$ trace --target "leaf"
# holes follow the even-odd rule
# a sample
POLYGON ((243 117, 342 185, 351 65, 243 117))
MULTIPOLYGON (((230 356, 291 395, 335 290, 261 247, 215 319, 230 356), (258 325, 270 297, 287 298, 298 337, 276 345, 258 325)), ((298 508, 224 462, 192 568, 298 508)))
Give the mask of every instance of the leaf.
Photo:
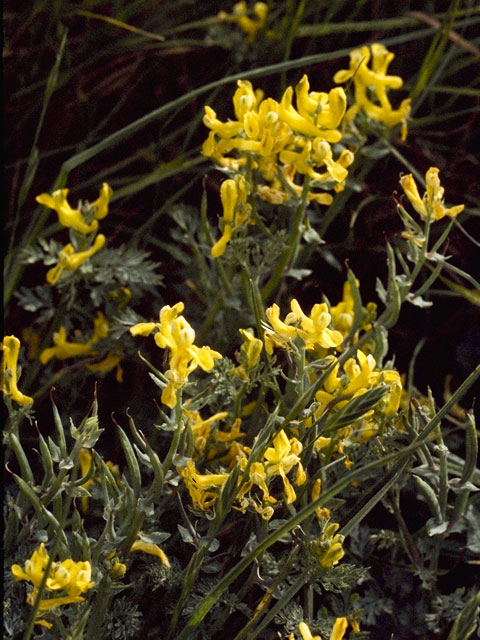
POLYGON ((467 547, 469 551, 476 554, 480 554, 480 511, 474 507, 476 506, 471 505, 465 514, 465 518, 467 522, 467 547))
POLYGON ((480 593, 476 593, 469 601, 461 612, 457 617, 448 636, 447 640, 468 640, 476 630, 478 625, 480 608, 480 593))

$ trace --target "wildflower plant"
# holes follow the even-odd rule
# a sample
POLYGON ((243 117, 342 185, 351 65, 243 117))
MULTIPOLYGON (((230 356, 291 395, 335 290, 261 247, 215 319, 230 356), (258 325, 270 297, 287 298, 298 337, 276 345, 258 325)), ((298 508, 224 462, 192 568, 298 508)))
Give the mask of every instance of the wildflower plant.
MULTIPOLYGON (((183 29, 204 30, 206 44, 230 31, 245 42, 231 64, 247 50, 283 52, 283 62, 233 75, 225 82, 233 108, 224 119, 218 92, 209 93, 185 138, 197 138, 201 147, 136 182, 111 174, 94 201, 80 200, 74 209, 72 194, 84 188, 73 170, 150 121, 149 115, 65 161, 53 188, 42 185, 36 198, 29 195, 36 167, 33 154, 20 201, 37 219, 7 257, 7 293, 17 304, 7 317, 7 332, 19 329, 2 342, 2 388, 8 419, 5 429, 5 635, 11 638, 225 638, 254 638, 300 640, 374 638, 382 619, 409 629, 395 605, 402 584, 411 587, 415 602, 416 636, 453 640, 472 636, 478 625, 479 597, 472 580, 452 593, 445 589, 441 574, 478 563, 478 435, 468 395, 480 373, 478 365, 440 402, 414 384, 421 343, 406 368, 391 348, 406 312, 436 308, 438 291, 479 284, 448 251, 457 220, 469 215, 473 196, 464 195, 465 204, 450 204, 448 171, 432 165, 425 174, 425 192, 419 166, 402 157, 402 148, 415 134, 416 90, 408 95, 414 81, 389 72, 402 57, 381 42, 352 48, 348 70, 340 53, 317 75, 311 57, 290 61, 291 46, 306 27, 321 27, 314 9, 303 3, 239 3, 162 35, 122 21, 79 9, 79 15, 154 41, 161 52, 193 42, 180 36, 183 29), (381 257, 382 268, 365 276, 347 261, 343 268, 327 231, 341 225, 354 197, 360 199, 343 246, 351 248, 362 232, 355 218, 375 200, 363 191, 380 159, 394 182, 386 206, 399 227, 376 252, 364 248, 365 260, 381 257), (156 181, 163 204, 150 220, 137 219, 137 192, 156 181), (203 177, 196 185, 196 205, 178 186, 184 171, 203 177), (263 73, 286 80, 258 88, 263 73), (328 275, 327 263, 339 269, 335 278, 328 275), (289 86, 285 73, 300 70, 289 86), (392 157, 409 172, 392 169, 392 157), (412 502, 415 522, 404 505, 412 502)), ((159 109, 158 116, 185 104, 183 97, 159 109)))

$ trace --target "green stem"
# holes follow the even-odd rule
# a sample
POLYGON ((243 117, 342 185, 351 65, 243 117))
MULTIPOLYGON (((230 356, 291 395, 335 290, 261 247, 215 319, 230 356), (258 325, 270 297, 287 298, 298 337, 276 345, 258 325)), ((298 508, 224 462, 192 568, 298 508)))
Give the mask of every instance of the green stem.
POLYGON ((270 296, 277 288, 284 274, 285 270, 288 265, 292 266, 297 251, 303 223, 307 207, 310 179, 306 175, 303 187, 301 199, 297 209, 288 245, 281 257, 274 272, 267 283, 263 287, 261 293, 263 301, 267 301, 270 296))

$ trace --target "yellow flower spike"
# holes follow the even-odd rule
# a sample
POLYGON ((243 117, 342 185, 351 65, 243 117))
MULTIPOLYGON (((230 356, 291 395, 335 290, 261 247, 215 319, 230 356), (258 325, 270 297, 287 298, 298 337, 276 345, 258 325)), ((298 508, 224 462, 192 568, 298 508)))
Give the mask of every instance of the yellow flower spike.
MULTIPOLYGON (((270 339, 276 346, 285 346, 285 342, 294 340, 298 332, 296 327, 290 326, 280 320, 280 308, 275 302, 272 306, 266 309, 266 316, 273 328, 273 330, 265 330, 265 337, 270 339)), ((268 344, 266 341, 266 347, 267 353, 270 353, 268 344)))
POLYGON ((321 566, 325 568, 330 568, 338 564, 344 555, 343 544, 344 536, 336 533, 340 525, 337 523, 329 523, 316 541, 315 539, 311 544, 313 551, 319 556, 321 566))
POLYGON ((32 404, 34 399, 22 393, 18 388, 18 376, 17 372, 18 364, 18 359, 20 347, 20 340, 13 335, 3 337, 2 346, 2 363, 0 372, 1 378, 1 388, 4 394, 11 396, 14 401, 21 406, 32 404))
POLYGON ((112 352, 109 352, 104 359, 98 362, 86 365, 87 369, 93 372, 100 373, 107 373, 119 366, 121 360, 121 356, 112 352))
POLYGON ((95 218, 98 220, 105 218, 108 213, 108 207, 113 191, 107 183, 103 183, 100 190, 100 194, 96 201, 90 205, 95 208, 95 218))
POLYGON ((145 542, 140 539, 135 541, 130 549, 130 553, 133 552, 140 551, 158 557, 164 566, 168 568, 171 566, 167 556, 159 546, 153 543, 145 542))
MULTIPOLYGON (((39 604, 38 614, 43 615, 44 613, 63 605, 83 602, 85 599, 81 596, 65 596, 56 598, 42 599, 39 604)), ((28 597, 33 595, 33 593, 26 598, 27 603, 33 606, 33 605, 37 597, 28 597)), ((51 628, 52 625, 46 621, 40 620, 36 620, 36 623, 51 628)))
POLYGON ((68 189, 55 190, 51 195, 44 193, 36 197, 36 201, 45 206, 56 211, 58 215, 59 221, 64 227, 72 228, 83 234, 88 234, 98 229, 98 221, 94 220, 89 224, 86 223, 81 212, 77 209, 72 209, 67 200, 68 189))
POLYGON ((270 496, 268 488, 266 484, 267 476, 265 469, 263 464, 259 462, 254 462, 251 466, 249 472, 249 479, 251 484, 255 484, 260 488, 263 493, 263 500, 271 503, 275 503, 277 501, 271 496, 270 496))

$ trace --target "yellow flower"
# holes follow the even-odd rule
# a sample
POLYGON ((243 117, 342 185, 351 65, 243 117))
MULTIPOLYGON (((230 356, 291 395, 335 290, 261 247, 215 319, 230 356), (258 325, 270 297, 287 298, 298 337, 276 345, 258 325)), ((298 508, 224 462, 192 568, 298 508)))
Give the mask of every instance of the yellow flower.
POLYGON ((298 629, 302 637, 302 640, 321 640, 321 637, 317 635, 313 636, 308 625, 304 622, 303 621, 298 624, 298 629))
MULTIPOLYGON (((55 598, 42 599, 39 604, 36 623, 51 628, 51 623, 41 619, 42 614, 65 604, 78 603, 85 600, 81 595, 96 585, 91 579, 92 570, 90 562, 75 562, 69 558, 60 563, 56 562, 51 563, 49 574, 46 580, 45 586, 48 591, 64 590, 68 595, 55 598)), ((26 561, 23 569, 18 565, 14 564, 11 568, 13 576, 16 580, 27 580, 34 585, 33 591, 28 594, 26 599, 27 603, 33 606, 38 595, 38 589, 41 583, 50 558, 44 544, 42 542, 39 548, 34 551, 30 559, 26 561)))
POLYGON ((205 474, 201 474, 197 472, 195 465, 192 461, 187 461, 185 468, 177 467, 177 470, 182 477, 192 500, 194 507, 206 512, 215 503, 219 495, 219 490, 229 477, 229 473, 219 473, 215 474, 209 473, 205 474))
POLYGON ((165 373, 168 383, 162 393, 162 402, 172 409, 176 403, 176 391, 182 388, 187 381, 190 373, 199 367, 205 371, 209 371, 213 368, 215 359, 222 358, 221 354, 206 346, 198 347, 193 344, 195 337, 195 332, 185 318, 179 315, 185 307, 182 301, 171 307, 167 305, 162 308, 159 315, 159 323, 140 323, 131 327, 130 332, 134 335, 148 336, 156 329, 154 339, 159 348, 170 350, 169 368, 165 373))
POLYGON ((61 326, 58 331, 53 334, 54 347, 44 349, 40 355, 40 360, 44 365, 53 357, 60 359, 89 355, 93 355, 97 353, 93 347, 99 340, 107 337, 109 324, 102 312, 98 312, 94 322, 94 330, 92 338, 86 343, 67 342, 66 330, 64 326, 61 326))
POLYGON ((74 562, 71 558, 59 563, 52 563, 50 577, 47 578, 46 585, 49 590, 63 590, 70 596, 76 597, 92 588, 95 583, 91 579, 92 571, 90 562, 74 562))
POLYGON ((105 245, 106 237, 102 234, 98 234, 92 246, 87 250, 79 252, 75 252, 73 245, 70 243, 65 246, 59 253, 59 261, 56 266, 50 269, 47 273, 46 279, 49 284, 54 285, 58 280, 64 270, 74 271, 83 263, 99 251, 105 245))
POLYGON ((244 381, 248 380, 248 375, 246 369, 252 369, 257 363, 263 349, 263 343, 260 339, 255 338, 253 329, 250 328, 246 329, 238 329, 244 339, 243 343, 240 350, 240 362, 243 363, 231 370, 232 373, 244 381))
POLYGON ((348 70, 339 70, 334 77, 334 83, 344 83, 353 79, 355 90, 355 103, 346 111, 345 122, 351 122, 359 111, 363 110, 369 118, 382 122, 390 128, 400 123, 402 124, 402 139, 406 139, 407 131, 406 122, 411 110, 410 99, 404 99, 398 109, 393 109, 387 94, 387 89, 399 89, 403 84, 402 77, 386 75, 388 66, 394 57, 393 53, 388 51, 382 44, 374 43, 370 47, 366 46, 350 51, 350 66, 348 70), (372 68, 367 67, 371 59, 372 68), (370 98, 374 93, 375 101, 370 98))
POLYGON ((113 191, 107 183, 103 183, 101 188, 99 197, 89 206, 95 208, 95 218, 98 220, 105 218, 108 213, 108 207, 113 191))
POLYGON ((309 316, 305 315, 296 299, 291 300, 291 313, 287 315, 285 320, 286 324, 299 323, 298 335, 303 339, 307 350, 312 350, 319 346, 326 349, 339 346, 343 341, 343 335, 338 331, 329 329, 328 326, 331 322, 331 316, 325 303, 317 304, 313 306, 309 316))
POLYGON ((26 580, 31 582, 34 586, 39 587, 42 581, 45 570, 49 561, 49 556, 44 543, 42 542, 39 548, 34 551, 30 559, 26 561, 23 569, 17 564, 12 565, 11 570, 13 575, 16 580, 26 580))
POLYGON ((217 16, 221 21, 236 23, 242 31, 246 34, 248 43, 254 43, 258 32, 265 27, 268 14, 268 5, 263 2, 255 2, 253 10, 254 18, 250 18, 247 14, 247 6, 245 1, 241 1, 236 3, 233 8, 233 14, 228 14, 223 11, 219 12, 217 16))
POLYGON ((425 177, 426 181, 426 190, 422 199, 415 181, 412 174, 408 174, 401 177, 400 183, 408 199, 414 208, 420 215, 423 219, 439 220, 446 216, 454 218, 464 210, 464 205, 459 205, 448 208, 444 206, 444 188, 441 186, 439 178, 439 169, 435 167, 430 167, 426 173, 425 177))
POLYGON ((81 209, 73 209, 69 204, 67 200, 69 189, 61 189, 54 191, 51 195, 46 193, 41 194, 36 197, 36 201, 57 212, 60 224, 68 228, 72 228, 82 234, 88 234, 98 230, 98 219, 104 218, 108 212, 108 205, 113 191, 107 183, 103 183, 101 188, 99 197, 94 203, 86 205, 87 215, 93 209, 95 219, 88 224, 85 220, 81 209))
POLYGON ((157 557, 161 560, 162 564, 168 568, 171 566, 167 556, 159 546, 155 544, 150 542, 146 542, 140 539, 135 541, 130 549, 130 552, 141 551, 148 554, 153 555, 157 557))
POLYGON ((32 398, 22 393, 18 388, 18 376, 17 372, 20 343, 19 339, 12 335, 10 336, 5 336, 2 342, 2 363, 0 372, 1 376, 1 388, 4 393, 11 396, 14 401, 21 406, 34 403, 32 398))
MULTIPOLYGON (((309 176, 315 182, 315 186, 325 183, 328 189, 342 190, 348 173, 347 168, 353 161, 353 154, 345 148, 335 160, 330 144, 341 141, 342 135, 338 128, 344 116, 346 107, 346 97, 343 89, 336 88, 327 93, 310 91, 308 78, 305 74, 295 88, 297 108, 293 106, 293 87, 288 87, 282 97, 280 103, 271 98, 263 99, 262 92, 254 91, 250 81, 238 81, 238 87, 233 97, 236 120, 221 123, 212 107, 205 106, 204 124, 211 130, 202 148, 203 153, 222 167, 235 172, 241 172, 248 162, 253 171, 253 183, 260 197, 275 205, 302 196, 303 186, 297 175, 309 176)), ((240 223, 227 214, 224 218, 225 225, 224 234, 215 246, 214 252, 223 252, 233 230, 240 223)), ((322 204, 331 204, 332 194, 310 191, 306 200, 314 200, 322 204)), ((232 187, 225 185, 225 190, 232 187)))
POLYGON ((234 179, 228 179, 223 182, 220 188, 220 195, 223 208, 223 214, 224 228, 222 236, 213 246, 211 250, 212 257, 217 258, 223 254, 234 230, 245 223, 249 217, 251 209, 251 205, 247 203, 248 192, 246 179, 242 176, 237 174, 234 179))
POLYGON ((72 228, 83 234, 87 234, 98 230, 98 224, 97 220, 93 220, 90 224, 86 223, 80 209, 72 209, 67 200, 68 189, 55 190, 51 195, 44 193, 36 197, 36 201, 56 211, 58 215, 59 221, 64 227, 72 228))
POLYGON ((327 568, 337 565, 344 555, 343 545, 344 536, 336 533, 340 525, 337 523, 329 523, 326 527, 317 540, 313 541, 311 544, 313 550, 320 559, 320 563, 322 567, 327 568))
POLYGON ((295 438, 288 439, 288 438, 283 428, 273 440, 273 447, 269 447, 265 452, 264 456, 266 460, 265 466, 267 477, 280 475, 284 485, 284 489, 288 504, 296 500, 295 490, 286 476, 294 465, 298 464, 299 474, 297 471, 296 481, 298 485, 302 485, 306 479, 302 464, 298 455, 302 451, 303 445, 295 438))
POLYGON ((336 128, 340 123, 345 113, 346 107, 346 95, 342 88, 332 89, 329 93, 317 92, 309 92, 309 83, 308 76, 304 75, 296 87, 297 104, 298 110, 292 106, 293 88, 288 86, 283 95, 279 107, 279 114, 282 120, 288 124, 293 131, 311 138, 318 138, 331 143, 339 142, 342 136, 336 128))

